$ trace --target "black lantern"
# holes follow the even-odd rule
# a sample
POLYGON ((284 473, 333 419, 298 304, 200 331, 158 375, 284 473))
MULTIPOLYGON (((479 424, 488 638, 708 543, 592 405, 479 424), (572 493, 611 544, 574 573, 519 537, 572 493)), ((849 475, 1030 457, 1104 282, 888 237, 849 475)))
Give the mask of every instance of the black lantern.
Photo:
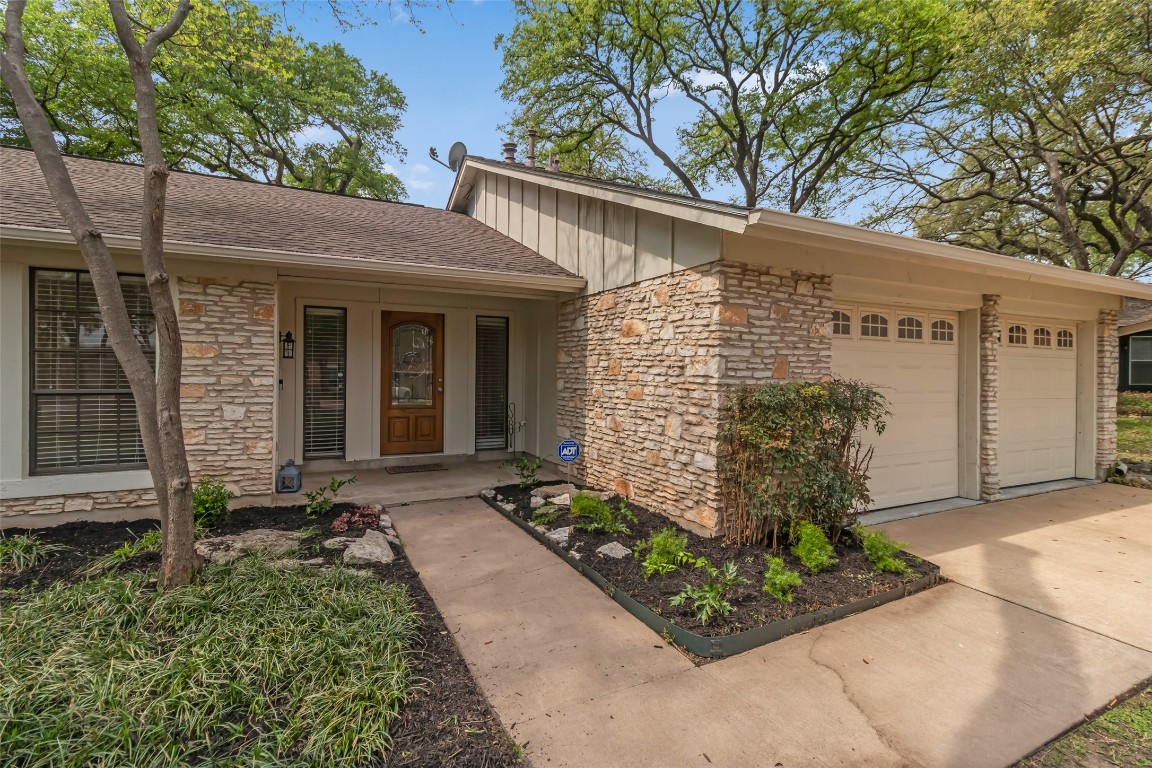
POLYGON ((294 359, 295 341, 290 330, 281 336, 282 352, 282 357, 285 359, 294 359))

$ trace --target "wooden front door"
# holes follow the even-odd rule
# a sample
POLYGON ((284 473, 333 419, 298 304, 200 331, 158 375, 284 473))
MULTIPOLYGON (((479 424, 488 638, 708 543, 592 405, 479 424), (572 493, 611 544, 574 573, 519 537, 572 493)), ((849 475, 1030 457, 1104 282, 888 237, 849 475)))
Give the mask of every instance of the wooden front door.
POLYGON ((442 452, 443 448, 443 353, 444 316, 440 314, 383 311, 383 330, 381 455, 442 452))

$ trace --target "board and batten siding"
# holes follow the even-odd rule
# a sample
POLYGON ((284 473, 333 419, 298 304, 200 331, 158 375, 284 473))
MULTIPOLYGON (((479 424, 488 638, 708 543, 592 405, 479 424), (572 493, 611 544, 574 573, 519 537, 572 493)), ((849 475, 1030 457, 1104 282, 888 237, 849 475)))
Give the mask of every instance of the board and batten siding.
POLYGON ((596 293, 719 260, 721 251, 721 236, 718 229, 512 178, 497 173, 481 172, 468 207, 471 216, 587 280, 586 293, 596 293))

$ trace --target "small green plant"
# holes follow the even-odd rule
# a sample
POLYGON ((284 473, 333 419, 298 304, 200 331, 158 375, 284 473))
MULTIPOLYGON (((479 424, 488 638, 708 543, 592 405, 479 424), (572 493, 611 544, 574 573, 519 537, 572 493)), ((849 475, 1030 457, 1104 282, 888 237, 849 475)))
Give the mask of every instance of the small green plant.
POLYGON ((535 526, 546 526, 552 524, 562 515, 563 511, 551 505, 547 505, 538 509, 530 519, 530 523, 535 526))
POLYGON ((782 603, 791 603, 794 597, 794 590, 802 584, 801 574, 786 567, 782 558, 765 555, 769 567, 765 573, 764 582, 762 590, 774 597, 782 603))
POLYGON ((0 573, 19 573, 45 561, 52 552, 64 550, 64 546, 45 542, 33 534, 25 534, 8 537, 0 533, 0 573))
POLYGON ((799 558, 802 564, 815 574, 830 568, 838 563, 838 559, 834 553, 834 549, 821 529, 815 524, 805 521, 798 526, 797 542, 792 548, 792 554, 799 558))
POLYGON ((685 583, 685 589, 668 600, 672 606, 679 606, 691 599, 697 620, 704 626, 716 615, 727 616, 735 610, 728 598, 730 592, 736 586, 750 583, 748 579, 738 575, 737 564, 733 561, 728 561, 718 569, 707 558, 695 559, 695 567, 703 569, 708 573, 708 579, 703 586, 695 587, 685 583))
POLYGON ((192 500, 195 524, 198 529, 208 530, 216 527, 226 519, 229 513, 229 502, 237 496, 220 481, 211 481, 206 478, 202 478, 193 489, 192 500))
POLYGON ((681 566, 695 562, 693 556, 686 551, 687 541, 687 534, 671 526, 652 534, 649 538, 639 541, 634 548, 634 556, 638 559, 642 559, 642 567, 646 579, 654 575, 665 576, 675 571, 681 566))
POLYGON ((78 572, 80 576, 91 577, 114 570, 124 563, 140 555, 151 552, 160 552, 163 545, 163 539, 162 532, 158 529, 151 529, 141 536, 125 543, 112 552, 94 560, 85 568, 78 572))
POLYGON ((513 467, 519 479, 518 484, 522 490, 530 490, 536 485, 538 473, 543 465, 543 459, 539 458, 530 458, 527 456, 521 455, 504 463, 504 465, 513 467))
POLYGON ((906 562, 899 558, 898 554, 906 544, 902 542, 893 541, 883 530, 870 533, 858 531, 864 550, 876 571, 904 575, 911 573, 911 569, 906 562))
POLYGON ((574 525, 576 529, 584 532, 602 534, 628 534, 630 531, 627 522, 635 523, 637 519, 628 507, 626 500, 615 509, 595 495, 580 492, 571 500, 571 512, 573 516, 588 521, 574 525))
POLYGON ((340 490, 345 486, 356 482, 356 476, 344 479, 339 479, 332 477, 327 485, 305 493, 307 500, 306 513, 309 518, 316 518, 327 514, 332 510, 340 490))

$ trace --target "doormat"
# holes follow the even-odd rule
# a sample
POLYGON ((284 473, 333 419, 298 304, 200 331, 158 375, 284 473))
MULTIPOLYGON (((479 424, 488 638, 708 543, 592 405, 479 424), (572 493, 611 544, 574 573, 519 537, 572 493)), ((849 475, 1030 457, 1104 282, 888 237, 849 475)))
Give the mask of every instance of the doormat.
POLYGON ((390 466, 385 468, 386 472, 390 474, 402 474, 422 472, 441 471, 447 470, 447 467, 441 464, 418 464, 416 465, 390 466))

